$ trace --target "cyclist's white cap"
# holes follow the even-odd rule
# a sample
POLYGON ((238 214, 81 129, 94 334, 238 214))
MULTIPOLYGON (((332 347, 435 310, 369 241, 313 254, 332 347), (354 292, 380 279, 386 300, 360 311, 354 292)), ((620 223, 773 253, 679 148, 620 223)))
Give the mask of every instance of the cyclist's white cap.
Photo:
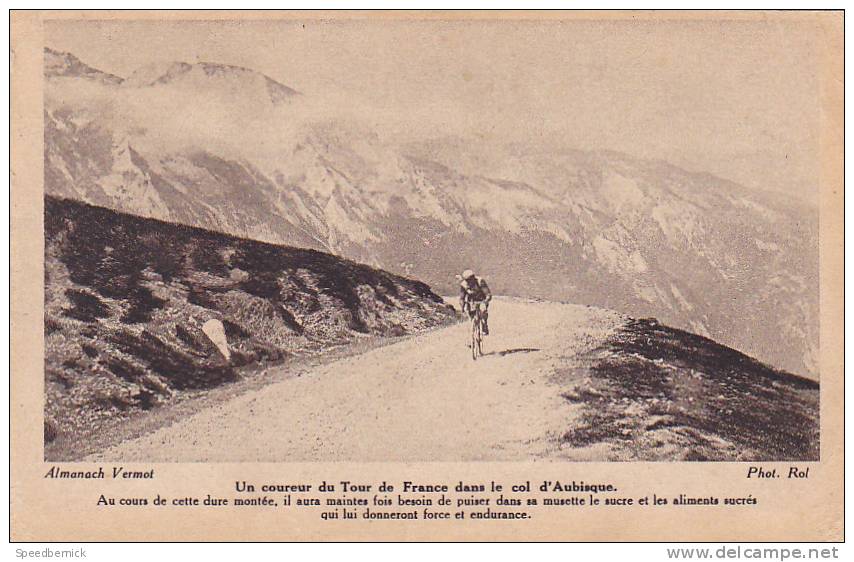
POLYGON ((474 272, 470 269, 466 269, 462 274, 463 279, 468 279, 474 276, 474 272))

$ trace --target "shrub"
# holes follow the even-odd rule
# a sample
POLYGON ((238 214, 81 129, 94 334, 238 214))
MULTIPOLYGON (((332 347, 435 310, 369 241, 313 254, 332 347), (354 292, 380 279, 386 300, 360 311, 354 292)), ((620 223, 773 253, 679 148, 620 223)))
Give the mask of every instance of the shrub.
POLYGON ((49 443, 53 442, 57 436, 57 430, 55 424, 49 420, 45 419, 44 422, 44 442, 49 443))
POLYGON ((98 297, 86 292, 74 289, 67 289, 66 295, 72 303, 72 308, 62 310, 66 316, 85 322, 94 322, 99 318, 105 318, 109 316, 109 307, 98 297))

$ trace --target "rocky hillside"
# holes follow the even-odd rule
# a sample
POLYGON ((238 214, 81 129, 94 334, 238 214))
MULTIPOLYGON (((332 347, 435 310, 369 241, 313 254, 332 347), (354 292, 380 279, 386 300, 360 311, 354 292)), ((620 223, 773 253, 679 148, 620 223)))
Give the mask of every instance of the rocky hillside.
POLYGON ((324 253, 262 243, 195 228, 138 217, 51 196, 45 198, 45 330, 46 440, 97 428, 104 420, 150 409, 179 395, 240 379, 243 366, 322 352, 369 335, 394 337, 416 332, 450 321, 454 315, 426 285, 324 253), (222 321, 232 358, 227 362, 201 328, 210 319, 222 321))
POLYGON ((99 82, 106 85, 117 85, 122 83, 123 79, 119 77, 93 68, 80 61, 77 57, 70 53, 60 52, 46 47, 44 62, 44 73, 46 78, 53 79, 60 77, 64 77, 77 78, 99 82))
POLYGON ((126 80, 91 80, 94 71, 67 54, 46 53, 45 182, 47 192, 137 214, 271 242, 318 249, 422 279, 438 289, 450 290, 454 272, 470 266, 488 277, 495 292, 592 304, 638 316, 654 316, 669 324, 708 336, 783 369, 818 379, 818 212, 810 206, 750 190, 708 174, 689 172, 663 162, 646 161, 611 152, 572 151, 491 141, 450 138, 403 142, 382 132, 365 117, 326 116, 306 97, 258 72, 223 65, 172 63, 142 69, 126 80))
POLYGON ((555 372, 554 379, 563 389, 562 397, 581 411, 560 438, 562 454, 606 460, 699 461, 819 460, 819 383, 775 369, 739 352, 698 335, 661 325, 654 319, 630 320, 602 345, 579 357, 566 357, 566 365, 555 372))

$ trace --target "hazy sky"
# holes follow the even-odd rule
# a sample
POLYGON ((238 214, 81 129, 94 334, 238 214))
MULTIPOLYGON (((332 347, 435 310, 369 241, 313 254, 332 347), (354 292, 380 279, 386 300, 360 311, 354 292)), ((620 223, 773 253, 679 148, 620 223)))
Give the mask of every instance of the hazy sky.
POLYGON ((46 45, 73 53, 89 65, 126 77, 139 67, 155 61, 218 62, 254 68, 310 97, 358 101, 382 119, 384 115, 406 116, 413 135, 474 134, 489 139, 546 142, 583 149, 612 149, 643 157, 663 159, 693 170, 703 170, 749 185, 811 198, 816 191, 818 88, 812 30, 806 23, 762 21, 744 22, 553 21, 377 22, 307 20, 271 22, 51 22, 45 28, 46 45))

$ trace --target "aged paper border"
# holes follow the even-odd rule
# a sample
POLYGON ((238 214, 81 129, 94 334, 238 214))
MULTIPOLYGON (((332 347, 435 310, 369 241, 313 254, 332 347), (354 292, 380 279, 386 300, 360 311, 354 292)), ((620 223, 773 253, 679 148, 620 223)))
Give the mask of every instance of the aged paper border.
MULTIPOLYGON (((11 212, 10 535, 14 541, 246 541, 438 540, 491 541, 838 541, 843 539, 843 295, 843 139, 843 12, 761 11, 387 12, 318 12, 120 11, 11 12, 11 212), (312 463, 132 464, 128 468, 156 468, 156 481, 53 481, 42 478, 51 464, 43 462, 43 284, 43 223, 42 22, 47 19, 102 19, 255 20, 268 18, 293 19, 428 19, 432 20, 529 19, 700 19, 735 20, 777 19, 813 25, 822 52, 818 74, 822 83, 820 213, 821 310, 821 461, 797 464, 811 467, 809 480, 746 481, 747 463, 312 463), (760 504, 751 508, 632 508, 535 511, 529 521, 479 523, 374 521, 322 522, 311 512, 221 509, 213 510, 115 508, 99 510, 94 504, 100 492, 144 496, 158 493, 171 497, 231 491, 235 479, 278 482, 359 480, 369 482, 412 480, 444 482, 471 481, 534 482, 557 479, 613 482, 628 495, 654 493, 671 496, 685 493, 760 497, 760 504)), ((762 463, 764 467, 787 471, 790 463, 762 463)))

